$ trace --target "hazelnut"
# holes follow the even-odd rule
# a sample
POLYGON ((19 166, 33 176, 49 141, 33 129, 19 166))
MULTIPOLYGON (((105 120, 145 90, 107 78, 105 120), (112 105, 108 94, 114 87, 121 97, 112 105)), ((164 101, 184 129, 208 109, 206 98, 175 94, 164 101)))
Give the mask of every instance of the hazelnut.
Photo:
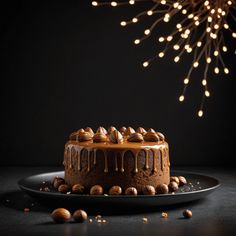
POLYGON ((147 132, 156 133, 156 131, 152 128, 151 128, 147 130, 149 131, 147 132))
POLYGON ((120 128, 119 131, 123 134, 124 134, 126 130, 126 126, 125 128, 124 126, 120 128))
POLYGON ((136 131, 138 133, 142 134, 143 135, 147 132, 143 127, 139 127, 136 131))
POLYGON ((165 140, 165 136, 162 134, 163 133, 157 132, 158 137, 159 135, 160 141, 164 141, 165 140))
POLYGON ((108 129, 108 134, 110 134, 117 129, 113 126, 110 126, 108 129))
POLYGON ((94 134, 94 133, 92 129, 93 128, 87 127, 85 128, 85 132, 89 132, 91 135, 92 137, 94 134))
POLYGON ((191 211, 187 209, 183 211, 183 215, 185 219, 186 217, 188 219, 192 217, 192 211, 191 211))
POLYGON ((160 140, 158 135, 156 133, 149 131, 144 135, 144 140, 148 142, 158 142, 160 140))
POLYGON ((70 189, 68 185, 67 184, 63 184, 58 187, 58 191, 61 193, 67 193, 70 189))
POLYGON ((142 134, 138 133, 133 133, 129 135, 127 140, 130 142, 142 142, 143 141, 143 137, 142 134))
POLYGON ((178 176, 179 182, 179 186, 183 186, 183 185, 187 184, 187 182, 186 178, 182 176, 178 176))
POLYGON ((137 189, 134 187, 128 187, 125 191, 125 195, 137 195, 138 193, 137 189))
POLYGON ((114 186, 109 189, 109 194, 112 195, 118 195, 122 194, 122 188, 119 186, 114 186))
POLYGON ((159 194, 167 194, 169 191, 169 189, 167 185, 165 184, 161 184, 157 185, 156 189, 156 193, 159 194))
POLYGON ((100 126, 97 130, 96 133, 102 133, 107 134, 107 130, 103 127, 100 126))
POLYGON ((74 132, 70 134, 69 139, 72 140, 77 140, 78 134, 77 132, 74 132))
POLYGON ((57 176, 57 177, 54 178, 52 183, 54 188, 57 189, 58 189, 59 186, 63 184, 65 184, 65 180, 64 179, 57 176))
POLYGON ((95 185, 91 187, 90 192, 91 195, 102 195, 103 194, 103 190, 102 186, 98 185, 95 185))
POLYGON ((103 142, 107 141, 107 138, 106 134, 105 134, 101 132, 100 133, 96 133, 93 137, 93 141, 96 143, 103 142))
POLYGON ((54 221, 54 222, 59 223, 64 223, 68 221, 71 217, 71 215, 69 211, 67 209, 63 208, 58 208, 54 210, 51 214, 51 216, 54 221))
POLYGON ((147 186, 144 186, 142 190, 144 195, 155 195, 155 188, 154 187, 150 185, 145 185, 147 186))
POLYGON ((171 176, 170 178, 170 182, 176 182, 179 186, 180 181, 179 183, 179 178, 175 176, 171 176))
POLYGON ((128 127, 125 131, 124 135, 128 136, 129 135, 133 133, 135 133, 135 131, 132 127, 128 127))
POLYGON ((92 139, 92 136, 90 132, 83 132, 85 133, 81 133, 78 135, 78 139, 80 142, 87 141, 88 141, 92 139))
POLYGON ((80 210, 76 210, 73 215, 73 217, 75 221, 76 222, 81 223, 87 220, 88 216, 87 218, 87 214, 84 210, 78 209, 80 210))
POLYGON ((82 128, 77 131, 70 134, 70 140, 77 140, 78 139, 78 135, 85 132, 86 131, 82 128))
POLYGON ((109 137, 111 142, 114 143, 122 143, 123 141, 123 137, 121 133, 117 130, 114 130, 110 135, 109 137))
POLYGON ((83 193, 84 191, 84 186, 83 186, 80 184, 76 184, 72 186, 72 193, 83 193))
POLYGON ((178 190, 178 184, 175 182, 173 181, 169 183, 168 188, 169 186, 169 191, 172 192, 174 192, 178 190))

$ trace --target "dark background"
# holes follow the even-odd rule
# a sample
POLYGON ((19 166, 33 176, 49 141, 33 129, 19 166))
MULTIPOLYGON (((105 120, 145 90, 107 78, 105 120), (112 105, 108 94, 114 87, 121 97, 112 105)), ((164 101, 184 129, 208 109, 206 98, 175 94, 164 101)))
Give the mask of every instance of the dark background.
MULTIPOLYGON (((95 129, 101 125, 106 127, 110 125, 154 128, 164 133, 170 146, 171 165, 230 165, 234 162, 229 153, 230 148, 234 145, 233 130, 235 126, 234 105, 235 95, 234 88, 236 72, 235 59, 231 51, 225 59, 231 72, 229 76, 223 75, 212 77, 210 73, 209 87, 212 96, 206 102, 204 117, 200 119, 196 116, 202 93, 202 71, 196 70, 193 76, 193 82, 188 89, 186 101, 182 104, 177 101, 182 90, 183 80, 191 63, 191 57, 185 56, 183 61, 177 64, 172 62, 174 56, 171 50, 165 59, 155 61, 147 70, 142 67, 142 62, 158 53, 162 47, 157 41, 158 36, 169 29, 167 23, 158 28, 152 38, 139 46, 132 44, 133 40, 143 34, 143 30, 152 22, 154 18, 148 18, 139 24, 124 28, 119 27, 119 22, 124 19, 129 19, 144 9, 148 8, 150 4, 141 4, 134 8, 128 7, 116 8, 95 8, 90 5, 90 1, 80 0, 44 4, 38 1, 31 3, 25 1, 15 4, 8 2, 8 6, 1 7, 1 50, 2 65, 1 74, 1 165, 62 165, 64 143, 70 133, 82 127, 90 126, 95 129)), ((234 47, 236 43, 226 36, 229 49, 234 47)))

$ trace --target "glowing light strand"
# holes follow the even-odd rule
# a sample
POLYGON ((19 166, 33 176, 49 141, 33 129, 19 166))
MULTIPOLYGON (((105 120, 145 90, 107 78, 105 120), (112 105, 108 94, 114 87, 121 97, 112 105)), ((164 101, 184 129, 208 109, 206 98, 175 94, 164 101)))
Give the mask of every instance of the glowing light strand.
MULTIPOLYGON (((229 75, 229 70, 226 66, 223 60, 222 53, 226 53, 228 49, 224 41, 223 31, 227 31, 231 34, 232 38, 236 39, 236 33, 229 24, 228 19, 229 17, 236 22, 236 17, 231 10, 232 9, 236 10, 236 0, 179 0, 130 0, 121 2, 114 1, 104 2, 92 1, 92 5, 95 7, 100 6, 109 6, 114 7, 126 5, 134 6, 139 3, 148 2, 152 2, 154 5, 150 8, 139 13, 129 20, 124 20, 120 22, 121 27, 125 27, 131 24, 136 24, 145 17, 156 17, 156 19, 149 28, 144 29, 143 36, 134 40, 134 44, 138 45, 151 36, 157 26, 161 23, 167 24, 175 15, 179 14, 184 16, 180 22, 177 22, 175 29, 169 34, 165 36, 159 36, 157 42, 165 45, 163 50, 159 52, 153 57, 143 62, 143 67, 148 67, 152 62, 158 58, 163 58, 168 50, 174 50, 174 52, 179 52, 174 57, 174 62, 179 63, 184 53, 191 54, 193 51, 193 60, 187 74, 183 80, 184 84, 182 93, 179 98, 179 102, 183 102, 185 99, 187 87, 193 78, 191 76, 192 72, 197 69, 200 65, 204 66, 203 78, 202 78, 201 82, 204 89, 199 109, 197 113, 199 117, 203 117, 203 110, 205 99, 211 95, 208 89, 208 73, 210 68, 213 68, 213 71, 216 75, 222 72, 229 75), (199 38, 196 40, 196 34, 199 38)), ((236 56, 236 49, 234 53, 236 56)))

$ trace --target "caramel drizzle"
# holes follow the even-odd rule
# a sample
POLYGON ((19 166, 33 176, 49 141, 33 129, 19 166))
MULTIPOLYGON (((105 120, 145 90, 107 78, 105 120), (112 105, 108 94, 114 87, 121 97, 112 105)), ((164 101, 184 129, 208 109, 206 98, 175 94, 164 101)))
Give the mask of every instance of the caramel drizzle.
POLYGON ((153 171, 156 172, 157 172, 157 151, 156 150, 152 150, 153 154, 153 171))
POLYGON ((121 154, 121 170, 120 170, 123 174, 124 170, 124 155, 126 151, 122 151, 121 154))
POLYGON ((166 150, 167 162, 167 166, 170 167, 169 154, 169 148, 167 146, 166 150))
POLYGON ((88 150, 87 162, 88 164, 87 168, 87 172, 91 171, 90 170, 90 156, 91 152, 92 151, 88 150))
POLYGON ((162 148, 160 148, 161 160, 161 169, 163 172, 164 168, 164 158, 165 152, 163 151, 166 151, 162 148))
POLYGON ((118 153, 116 151, 115 156, 115 171, 118 171, 118 153))
POLYGON ((80 171, 81 167, 81 160, 80 162, 81 156, 81 150, 78 150, 77 154, 78 152, 77 157, 77 170, 80 171))
POLYGON ((145 149, 145 155, 146 153, 145 160, 145 168, 148 169, 149 167, 148 158, 149 160, 149 150, 145 149))
POLYGON ((96 165, 96 154, 97 150, 95 148, 94 153, 93 160, 93 164, 96 165))
POLYGON ((137 173, 138 171, 138 156, 139 152, 137 150, 134 154, 135 162, 134 161, 135 165, 134 172, 137 173))
POLYGON ((105 165, 104 172, 107 173, 108 173, 108 165, 107 152, 104 150, 103 149, 104 155, 104 159, 105 165))
MULTIPOLYGON (((87 169, 88 173, 91 169, 91 163, 92 153, 93 155, 93 164, 96 165, 97 163, 97 148, 92 151, 88 148, 81 148, 73 155, 72 151, 73 147, 68 147, 66 151, 65 156, 63 163, 64 163, 65 167, 70 168, 72 168, 72 158, 77 158, 77 170, 80 171, 81 169, 81 154, 83 150, 84 149, 88 150, 87 163, 88 161, 87 169)), ((158 152, 160 153, 161 169, 163 172, 164 168, 164 158, 168 156, 167 161, 168 168, 170 165, 168 153, 168 148, 159 147, 161 148, 157 150, 153 149, 144 149, 145 153, 145 169, 149 169, 149 151, 151 150, 153 153, 153 171, 157 173, 157 168, 158 152)), ((123 174, 124 170, 124 157, 127 150, 124 150, 120 151, 116 151, 114 152, 115 156, 115 171, 119 171, 118 164, 118 154, 120 154, 121 158, 121 166, 120 170, 123 174)), ((133 150, 132 153, 134 157, 134 173, 138 173, 138 161, 139 151, 141 150, 133 150)), ((107 150, 102 149, 102 150, 104 154, 104 172, 108 174, 108 154, 107 150)))
POLYGON ((71 170, 72 166, 72 148, 70 148, 69 153, 70 151, 69 158, 69 167, 71 170))

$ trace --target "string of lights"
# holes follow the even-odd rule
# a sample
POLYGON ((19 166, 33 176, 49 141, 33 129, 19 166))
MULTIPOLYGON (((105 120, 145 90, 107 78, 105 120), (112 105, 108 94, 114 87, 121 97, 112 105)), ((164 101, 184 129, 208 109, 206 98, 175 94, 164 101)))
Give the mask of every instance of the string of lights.
POLYGON ((205 99, 211 96, 208 87, 209 75, 210 70, 217 75, 220 73, 229 74, 229 69, 225 64, 223 58, 223 54, 227 52, 228 48, 225 43, 224 35, 227 31, 236 40, 236 33, 228 21, 230 17, 232 22, 236 22, 236 16, 233 14, 236 9, 236 0, 151 0, 131 0, 127 1, 119 2, 114 1, 108 2, 91 1, 94 7, 101 6, 108 6, 115 7, 127 5, 134 6, 137 4, 145 2, 152 2, 153 6, 147 10, 143 11, 136 15, 131 19, 127 20, 123 20, 119 23, 123 28, 131 24, 137 24, 140 20, 146 16, 156 16, 155 20, 149 28, 144 29, 143 35, 141 37, 134 40, 134 44, 137 45, 141 43, 152 35, 157 27, 162 23, 167 23, 178 14, 182 16, 181 19, 172 30, 170 34, 161 36, 156 40, 163 45, 163 50, 159 52, 153 57, 143 62, 143 67, 148 67, 152 62, 158 58, 163 58, 166 54, 168 50, 173 50, 177 55, 172 59, 177 64, 183 57, 184 53, 192 54, 193 61, 186 75, 183 80, 183 90, 179 97, 179 101, 181 102, 185 101, 186 91, 192 79, 192 74, 199 66, 202 62, 203 73, 201 77, 201 82, 203 89, 202 100, 201 98, 200 106, 197 112, 198 116, 202 118, 205 99))

